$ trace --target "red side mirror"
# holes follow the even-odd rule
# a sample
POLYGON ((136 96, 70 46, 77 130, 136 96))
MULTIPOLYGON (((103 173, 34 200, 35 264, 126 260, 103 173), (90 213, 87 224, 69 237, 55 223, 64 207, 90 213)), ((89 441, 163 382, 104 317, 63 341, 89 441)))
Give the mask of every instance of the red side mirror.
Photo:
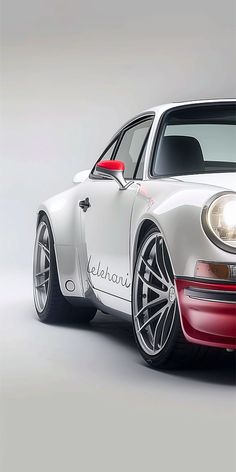
POLYGON ((101 161, 97 163, 96 168, 96 173, 99 175, 111 178, 115 180, 119 185, 120 189, 126 189, 128 184, 127 183, 124 178, 124 174, 125 166, 123 162, 122 161, 110 160, 104 160, 106 161, 101 161))
POLYGON ((96 166, 96 168, 100 168, 105 169, 112 171, 123 171, 125 170, 125 166, 123 162, 122 161, 110 160, 106 160, 104 161, 100 161, 96 166))

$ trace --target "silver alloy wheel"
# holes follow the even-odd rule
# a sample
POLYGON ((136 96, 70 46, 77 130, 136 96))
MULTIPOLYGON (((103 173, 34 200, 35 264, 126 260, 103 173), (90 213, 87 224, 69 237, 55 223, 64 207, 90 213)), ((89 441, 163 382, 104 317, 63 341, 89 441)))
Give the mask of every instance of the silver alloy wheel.
POLYGON ((37 311, 41 313, 44 309, 47 301, 48 295, 50 275, 50 240, 49 233, 47 225, 44 221, 41 221, 37 229, 36 239, 35 244, 34 253, 33 272, 33 276, 34 298, 37 311))
POLYGON ((139 254, 134 277, 133 303, 134 313, 134 326, 137 338, 143 350, 150 355, 156 355, 164 348, 170 336, 177 310, 177 304, 173 273, 172 267, 166 246, 162 236, 159 232, 153 232, 146 240, 139 254))

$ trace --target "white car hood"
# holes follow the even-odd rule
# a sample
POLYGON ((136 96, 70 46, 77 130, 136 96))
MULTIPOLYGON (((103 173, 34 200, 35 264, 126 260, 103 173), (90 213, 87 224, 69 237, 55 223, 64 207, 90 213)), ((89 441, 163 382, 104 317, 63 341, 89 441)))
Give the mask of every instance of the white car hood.
POLYGON ((184 182, 195 183, 210 185, 220 187, 223 189, 231 190, 236 192, 236 173, 232 172, 230 173, 219 173, 205 174, 189 175, 177 177, 176 179, 184 182))

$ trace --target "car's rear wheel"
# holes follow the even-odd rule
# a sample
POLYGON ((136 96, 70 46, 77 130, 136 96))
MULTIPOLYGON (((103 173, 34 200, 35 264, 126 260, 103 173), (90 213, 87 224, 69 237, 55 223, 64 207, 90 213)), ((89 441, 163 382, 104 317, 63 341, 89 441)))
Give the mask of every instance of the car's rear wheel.
POLYGON ((84 322, 82 323, 89 322, 95 315, 97 310, 93 307, 86 307, 82 306, 78 308, 73 307, 65 298, 61 292, 58 277, 53 237, 49 221, 45 213, 40 220, 37 229, 34 251, 33 270, 33 287, 35 307, 40 320, 47 323, 71 321, 84 322))
POLYGON ((132 300, 132 314, 134 333, 137 345, 142 355, 146 361, 154 367, 163 368, 173 368, 187 362, 191 362, 196 355, 203 354, 204 348, 199 346, 188 343, 184 338, 181 326, 173 270, 169 254, 164 240, 162 234, 154 226, 145 236, 140 246, 138 253, 133 277, 132 300))

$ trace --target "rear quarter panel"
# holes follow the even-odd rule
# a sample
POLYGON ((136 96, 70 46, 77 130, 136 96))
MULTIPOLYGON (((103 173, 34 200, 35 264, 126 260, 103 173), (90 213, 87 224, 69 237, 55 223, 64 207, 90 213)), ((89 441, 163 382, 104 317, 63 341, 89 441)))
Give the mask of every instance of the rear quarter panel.
POLYGON ((77 185, 68 190, 52 197, 44 202, 39 208, 39 212, 45 212, 49 219, 52 230, 54 241, 54 245, 57 264, 60 287, 63 294, 66 296, 84 297, 84 287, 82 278, 81 263, 81 255, 83 251, 83 246, 84 242, 81 235, 81 226, 80 217, 81 213, 78 209, 78 201, 83 195, 85 182, 77 185), (75 284, 75 290, 69 294, 65 287, 67 280, 73 280, 75 284))

